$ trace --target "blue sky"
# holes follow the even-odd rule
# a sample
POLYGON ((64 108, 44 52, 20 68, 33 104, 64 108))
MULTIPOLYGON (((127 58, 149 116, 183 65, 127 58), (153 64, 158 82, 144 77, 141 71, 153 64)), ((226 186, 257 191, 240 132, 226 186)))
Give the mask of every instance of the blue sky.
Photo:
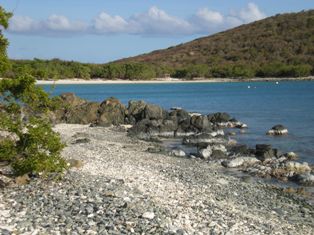
POLYGON ((10 22, 10 27, 5 33, 10 42, 8 53, 10 58, 21 59, 41 58, 45 59, 56 58, 86 62, 101 63, 152 51, 158 49, 164 48, 240 25, 262 19, 266 17, 280 13, 301 11, 314 8, 314 0, 194 0, 134 0, 130 1, 120 0, 14 0, 0 0, 0 5, 9 11, 14 11, 14 16, 10 22))

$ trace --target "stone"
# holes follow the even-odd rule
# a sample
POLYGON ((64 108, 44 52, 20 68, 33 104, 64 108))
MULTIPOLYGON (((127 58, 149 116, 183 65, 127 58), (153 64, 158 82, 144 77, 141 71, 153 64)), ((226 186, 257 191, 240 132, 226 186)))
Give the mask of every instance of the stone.
POLYGON ((198 129, 199 131, 203 131, 210 130, 211 128, 211 124, 208 119, 207 116, 201 115, 195 115, 191 117, 191 125, 192 125, 198 129))
POLYGON ((214 150, 213 148, 210 158, 214 160, 222 159, 226 159, 228 157, 224 151, 218 150, 214 150))
POLYGON ((278 125, 273 126, 269 131, 268 130, 266 134, 269 135, 287 135, 288 133, 288 129, 284 126, 280 124, 278 125))
POLYGON ((151 104, 147 104, 145 107, 142 117, 144 119, 156 119, 154 120, 163 119, 164 117, 164 112, 162 108, 160 106, 151 104))
POLYGON ((15 183, 18 185, 24 185, 29 183, 30 181, 30 179, 28 175, 26 174, 22 175, 24 176, 19 176, 15 178, 15 183))
POLYGON ((100 104, 100 107, 98 113, 99 113, 97 121, 97 125, 100 126, 106 126, 124 124, 125 122, 125 118, 127 110, 126 109, 124 105, 117 99, 113 97, 107 99, 100 104))
POLYGON ((130 124, 134 124, 141 120, 142 119, 144 110, 146 106, 146 104, 145 102, 141 100, 140 101, 131 100, 128 104, 128 115, 127 113, 128 120, 130 124))
POLYGON ((218 113, 210 114, 209 113, 208 118, 210 122, 215 123, 219 123, 228 122, 231 118, 231 117, 228 113, 222 112, 216 112, 218 113))
POLYGON ((293 181, 295 181, 300 184, 306 186, 314 186, 314 175, 309 173, 305 173, 303 174, 298 174, 293 177, 292 178, 293 181))
POLYGON ((144 214, 143 212, 142 218, 149 219, 150 220, 154 219, 155 215, 153 212, 145 212, 144 214))
POLYGON ((257 144, 256 147, 256 156, 259 160, 264 161, 268 159, 275 158, 276 156, 276 152, 273 150, 271 145, 265 144, 257 144))
POLYGON ((252 165, 256 163, 260 162, 257 158, 251 157, 238 157, 229 161, 226 161, 222 162, 222 165, 229 168, 234 168, 239 167, 245 165, 247 166, 252 165))
POLYGON ((70 159, 66 162, 68 162, 68 166, 71 167, 80 168, 84 165, 83 162, 83 161, 75 159, 70 159))
POLYGON ((62 105, 67 106, 73 107, 76 106, 84 104, 86 101, 78 97, 73 93, 64 93, 60 95, 61 101, 62 99, 62 105))
POLYGON ((186 157, 187 156, 185 152, 183 150, 179 149, 173 149, 170 151, 170 155, 178 157, 186 157))
POLYGON ((231 147, 230 152, 238 155, 249 155, 250 153, 250 151, 247 145, 243 144, 239 144, 241 145, 236 145, 231 147))
POLYGON ((199 150, 198 153, 200 157, 204 159, 208 159, 210 158, 212 154, 212 150, 211 146, 207 146, 207 148, 199 150))
POLYGON ((64 115, 64 120, 65 118, 66 123, 79 124, 87 124, 96 122, 96 121, 98 117, 99 103, 95 102, 87 102, 73 107, 69 107, 66 111, 64 115))
POLYGON ((284 155, 287 159, 288 160, 297 160, 299 157, 296 153, 292 152, 287 152, 289 153, 285 153, 284 155))
POLYGON ((302 173, 311 172, 311 167, 307 164, 309 163, 305 162, 301 163, 292 161, 289 161, 285 163, 284 168, 288 171, 296 173, 302 173))

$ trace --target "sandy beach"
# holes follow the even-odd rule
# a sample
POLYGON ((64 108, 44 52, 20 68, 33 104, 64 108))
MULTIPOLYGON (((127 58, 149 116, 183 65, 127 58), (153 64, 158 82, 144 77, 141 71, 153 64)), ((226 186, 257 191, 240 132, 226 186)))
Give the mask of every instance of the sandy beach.
POLYGON ((267 81, 271 82, 286 81, 295 81, 314 80, 313 76, 309 77, 297 78, 252 78, 248 79, 228 78, 212 78, 210 79, 198 78, 191 80, 185 80, 173 78, 166 79, 158 78, 151 80, 113 80, 93 79, 89 80, 77 79, 65 79, 53 81, 51 80, 37 80, 36 83, 40 85, 50 85, 54 84, 56 85, 61 84, 65 85, 78 84, 152 84, 175 83, 210 83, 233 82, 252 82, 267 81))
POLYGON ((0 196, 0 229, 18 234, 231 234, 314 234, 314 208, 297 197, 259 181, 253 181, 246 178, 237 178, 224 173, 221 165, 208 163, 201 160, 147 152, 148 147, 153 147, 155 143, 145 142, 128 137, 125 130, 118 127, 96 127, 92 128, 87 125, 59 124, 55 128, 61 135, 63 140, 67 145, 63 152, 63 156, 70 161, 76 160, 83 164, 81 168, 71 168, 62 182, 42 182, 36 180, 25 186, 2 189, 0 196))

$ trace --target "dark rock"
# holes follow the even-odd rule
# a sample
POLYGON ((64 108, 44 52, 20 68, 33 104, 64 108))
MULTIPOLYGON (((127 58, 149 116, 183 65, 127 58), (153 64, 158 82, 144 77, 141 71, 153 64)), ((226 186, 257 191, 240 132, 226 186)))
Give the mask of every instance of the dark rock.
POLYGON ((159 127, 157 124, 158 121, 154 120, 144 119, 135 124, 133 127, 128 130, 128 135, 137 137, 141 139, 149 140, 152 136, 158 136, 159 134, 159 127))
POLYGON ((230 150, 230 152, 235 154, 242 155, 246 155, 250 154, 250 151, 247 145, 234 145, 236 146, 232 146, 230 150))
POLYGON ((98 114, 99 104, 100 103, 92 102, 88 102, 73 107, 69 107, 67 111, 65 112, 64 117, 66 123, 81 124, 87 124, 96 122, 98 114))
POLYGON ((278 125, 276 125, 271 128, 266 134, 269 135, 287 135, 288 133, 288 129, 284 126, 280 124, 278 125))
POLYGON ((166 151, 164 147, 162 146, 155 146, 153 147, 149 147, 147 150, 147 152, 152 153, 165 153, 166 151))
POLYGON ((217 112, 219 113, 210 114, 207 116, 210 122, 215 123, 227 122, 231 120, 231 116, 227 113, 223 112, 217 112))
POLYGON ((79 105, 81 105, 86 102, 86 101, 78 97, 73 93, 64 93, 60 95, 60 97, 62 100, 62 105, 64 105, 72 107, 79 105))
POLYGON ((108 99, 107 99, 101 103, 99 110, 99 115, 97 121, 97 125, 100 126, 108 126, 113 125, 124 124, 125 117, 127 111, 125 107, 118 99, 112 97, 108 99))
POLYGON ((191 117, 191 124, 195 127, 200 131, 204 131, 212 129, 211 128, 211 124, 208 119, 207 116, 200 115, 202 116, 196 116, 196 115, 191 117))
POLYGON ((147 104, 145 107, 142 118, 145 119, 156 119, 154 120, 162 119, 166 116, 164 116, 164 112, 163 110, 160 106, 151 104, 147 104))
POLYGON ((256 155, 257 159, 261 160, 262 161, 276 157, 276 154, 274 150, 273 150, 271 145, 265 144, 260 144, 256 145, 256 155))
POLYGON ((143 101, 142 100, 138 101, 131 100, 128 104, 128 112, 127 116, 130 124, 134 124, 139 121, 143 119, 143 113, 146 106, 146 103, 143 101))
POLYGON ((227 155, 225 154, 226 153, 220 150, 213 150, 211 155, 210 158, 213 159, 217 160, 219 159, 223 159, 227 158, 227 155))
POLYGON ((182 131, 184 131, 190 127, 190 120, 191 118, 188 112, 182 109, 180 110, 176 110, 169 113, 169 117, 179 126, 182 131))

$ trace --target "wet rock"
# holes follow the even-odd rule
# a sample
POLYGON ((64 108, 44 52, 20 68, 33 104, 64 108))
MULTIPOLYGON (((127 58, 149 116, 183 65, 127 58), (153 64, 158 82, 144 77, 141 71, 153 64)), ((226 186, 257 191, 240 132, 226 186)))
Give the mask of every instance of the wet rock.
POLYGON ((293 177, 292 176, 292 180, 298 183, 299 184, 306 186, 314 186, 314 175, 313 175, 309 173, 306 173, 302 174, 298 174, 293 177))
POLYGON ((209 114, 208 117, 209 121, 213 123, 221 123, 228 122, 231 118, 231 117, 228 113, 222 112, 217 112, 219 113, 209 114))
POLYGON ((113 97, 112 97, 108 99, 107 99, 101 103, 99 110, 99 115, 97 121, 97 125, 100 126, 108 126, 113 125, 124 124, 126 109, 124 105, 117 99, 113 97))
POLYGON ((269 135, 286 135, 288 134, 288 130, 285 126, 278 124, 280 125, 276 125, 271 128, 266 134, 269 135))
POLYGON ((257 158, 251 157, 238 157, 229 161, 226 161, 222 162, 222 165, 229 168, 234 168, 239 167, 244 165, 247 166, 252 165, 256 163, 260 162, 257 158))
POLYGON ((238 155, 249 155, 251 152, 247 145, 240 144, 242 145, 236 145, 231 147, 230 152, 238 155))
POLYGON ((192 125, 198 129, 200 131, 206 131, 211 129, 211 124, 208 119, 207 116, 201 115, 195 115, 191 117, 191 125, 192 125))
POLYGON ((292 152, 287 152, 289 153, 285 153, 284 155, 287 159, 288 160, 297 160, 299 157, 296 153, 292 152))
POLYGON ((275 158, 276 156, 274 150, 273 150, 271 145, 265 144, 257 144, 256 147, 256 156, 259 160, 264 161, 268 159, 275 158))

